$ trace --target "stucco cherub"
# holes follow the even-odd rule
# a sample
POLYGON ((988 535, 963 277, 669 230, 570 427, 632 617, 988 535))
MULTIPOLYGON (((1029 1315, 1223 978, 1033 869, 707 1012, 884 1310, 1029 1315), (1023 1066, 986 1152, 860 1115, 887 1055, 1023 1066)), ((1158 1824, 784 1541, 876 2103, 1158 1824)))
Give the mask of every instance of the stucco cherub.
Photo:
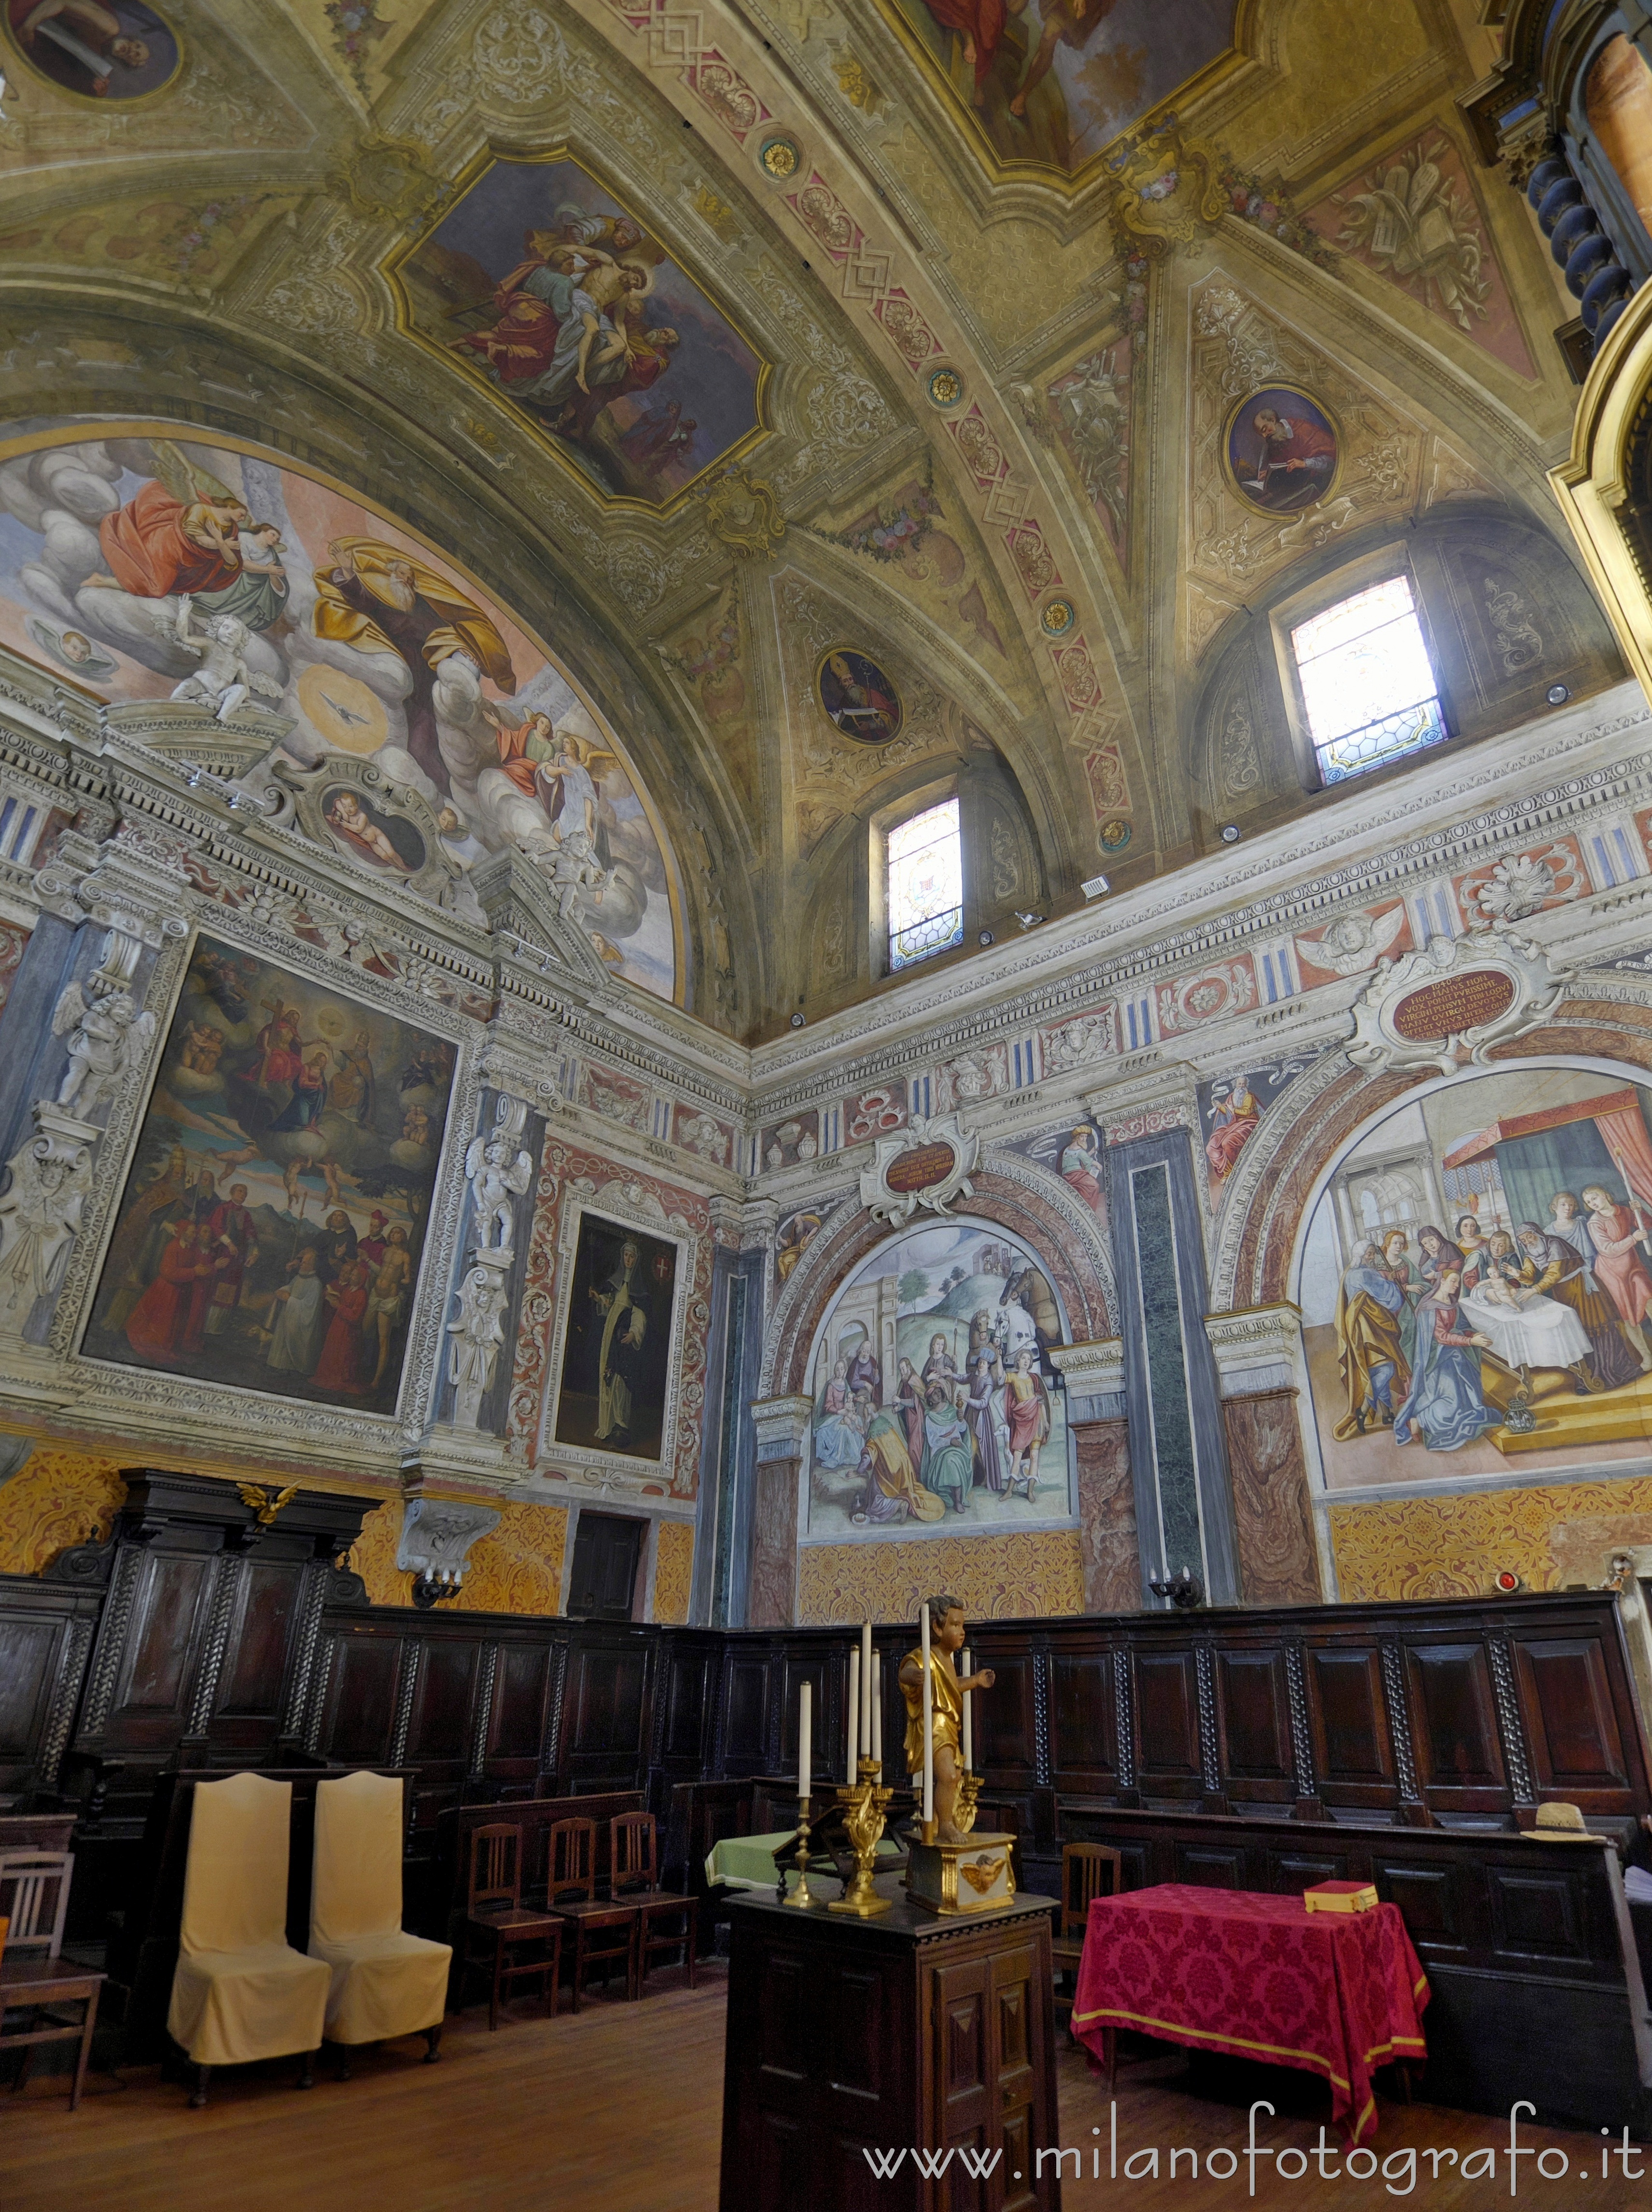
POLYGON ((510 1139, 498 1133, 473 1139, 465 1154, 465 1174, 474 1190, 478 1245, 483 1249, 509 1250, 513 1243, 514 1202, 528 1188, 533 1175, 532 1159, 525 1150, 518 1150, 513 1160, 510 1139))
POLYGON ((201 657, 201 666, 186 677, 172 690, 172 700, 201 702, 216 708, 216 720, 225 724, 246 702, 252 690, 278 702, 282 696, 281 687, 270 678, 250 670, 244 653, 250 633, 239 617, 225 614, 210 618, 204 639, 191 632, 175 641, 201 657))
POLYGON ((69 1065, 57 1095, 56 1105, 83 1119, 115 1094, 128 1073, 143 1064, 157 1027, 155 1014, 139 1011, 129 993, 118 992, 88 1000, 78 982, 71 981, 59 996, 52 1018, 52 1034, 68 1038, 69 1065))
POLYGON ((91 1183, 90 1154, 80 1147, 66 1155, 48 1139, 34 1139, 12 1158, 10 1184, 0 1201, 0 1329, 20 1333, 39 1298, 51 1295, 59 1286, 91 1183))

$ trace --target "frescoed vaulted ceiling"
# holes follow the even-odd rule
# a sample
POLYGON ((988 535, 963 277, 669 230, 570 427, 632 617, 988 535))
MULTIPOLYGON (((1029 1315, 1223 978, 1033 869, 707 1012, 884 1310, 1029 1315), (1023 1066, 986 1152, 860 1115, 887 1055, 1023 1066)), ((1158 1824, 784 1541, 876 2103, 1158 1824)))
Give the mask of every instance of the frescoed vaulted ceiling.
POLYGON ((1240 665, 1275 599, 1394 537, 1511 519, 1581 595, 1544 471, 1563 453, 1575 392, 1553 331, 1572 312, 1522 198, 1480 160, 1456 103, 1494 57, 1467 0, 0 0, 0 639, 49 665, 43 635, 90 640, 77 678, 106 696, 157 696, 175 677, 100 548, 167 445, 216 480, 283 486, 296 608, 259 632, 306 758, 353 746, 340 697, 424 770, 456 854, 525 841, 586 770, 631 793, 635 903, 651 884, 657 940, 592 939, 617 972, 750 1041, 881 989, 850 893, 878 815, 944 775, 976 779, 1004 829, 983 921, 1013 933, 1017 909, 1071 910, 1101 872, 1117 886, 1193 864, 1223 833, 1313 808, 1240 665), (353 589, 331 547, 349 501, 363 544, 397 545, 493 610, 510 653, 459 698, 425 683, 364 634, 318 652, 313 608, 353 589), (1335 478, 1309 507, 1245 491, 1244 425, 1277 390, 1335 445, 1335 478), (835 716, 824 690, 872 670, 882 704, 835 716), (77 493, 52 456, 68 446, 103 454, 77 493))

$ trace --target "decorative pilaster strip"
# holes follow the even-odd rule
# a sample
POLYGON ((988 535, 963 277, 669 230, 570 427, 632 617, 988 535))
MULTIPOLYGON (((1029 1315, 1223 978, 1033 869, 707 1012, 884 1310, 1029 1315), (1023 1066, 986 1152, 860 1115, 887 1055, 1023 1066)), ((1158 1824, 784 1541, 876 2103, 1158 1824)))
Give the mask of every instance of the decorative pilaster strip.
POLYGON ((662 1639, 653 1644, 652 1653, 654 1673, 651 1764, 657 1767, 663 1763, 671 1674, 668 1645, 662 1639))
POLYGON ((1115 1646, 1113 1657, 1118 1786, 1121 1790, 1135 1789, 1135 1773, 1132 1704, 1128 1651, 1115 1646))
POLYGON ((139 1545, 126 1543, 121 1546, 115 1566, 109 1595, 105 1606, 80 1731, 82 1741, 100 1738, 107 1722, 138 1577, 144 1555, 139 1545))
POLYGON ((1048 1649, 1040 1645, 1033 1651, 1036 1779, 1037 1787, 1047 1788, 1052 1785, 1049 1715, 1051 1695, 1051 1662, 1048 1649))
POLYGON ((1527 1741, 1516 1692, 1511 1651, 1507 1636, 1494 1633, 1486 1639, 1502 1750, 1515 1804, 1531 1805, 1536 1802, 1527 1741))
POLYGON ((1416 1802, 1419 1796, 1414 1762, 1400 1650, 1397 1642, 1388 1641, 1381 1645, 1381 1664, 1384 1694, 1401 1801, 1416 1802))
POLYGON ((215 1578, 207 1628, 186 1731, 188 1737, 203 1736, 211 1714, 227 1646, 236 1595, 246 1561, 238 1554, 221 1554, 216 1563, 215 1578))
POLYGON ((568 1646, 565 1639, 556 1644, 553 1660, 553 1676, 549 1715, 541 1759, 541 1771, 554 1774, 557 1770, 560 1735, 567 1676, 568 1646))
POLYGON ((1285 1646, 1285 1665, 1296 1794, 1298 1798, 1313 1797, 1317 1794, 1308 1704, 1304 1649, 1299 1643, 1285 1646))
POLYGON ((313 1687, 304 1735, 305 1747, 312 1753, 318 1753, 336 1646, 330 1641, 322 1655, 320 1664, 313 1671, 313 1687))
POLYGON ((487 1756, 492 1709, 501 1649, 496 1642, 487 1645, 483 1651, 476 1708, 476 1717, 469 1771, 471 1780, 479 1779, 483 1772, 487 1756))
POLYGON ((81 1618, 70 1622, 37 1771, 37 1786, 53 1790, 70 1732, 94 1632, 94 1621, 81 1618))
POLYGON ((1198 1699, 1198 1720, 1203 1788, 1207 1796, 1220 1796, 1222 1789, 1218 1741, 1214 1650, 1209 1644, 1200 1644, 1195 1647, 1198 1699))
POLYGON ((404 1762, 413 1705, 420 1670, 423 1648, 421 1639, 406 1638, 403 1644, 403 1671, 398 1695, 389 1757, 391 1765, 400 1767, 404 1762))
POLYGON ((328 1577, 332 1571, 325 1561, 315 1559, 307 1563, 302 1574, 294 1668, 282 1731, 288 1738, 301 1735, 312 1685, 328 1577))

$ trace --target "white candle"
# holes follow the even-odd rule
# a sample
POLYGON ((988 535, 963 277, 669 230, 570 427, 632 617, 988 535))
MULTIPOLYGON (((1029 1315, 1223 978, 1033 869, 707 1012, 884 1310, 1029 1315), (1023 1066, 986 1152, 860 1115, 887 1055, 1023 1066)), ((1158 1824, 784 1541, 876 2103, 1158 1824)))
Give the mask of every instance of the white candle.
POLYGON ((812 1685, 805 1680, 800 1686, 799 1724, 799 1798, 806 1802, 811 1795, 812 1743, 812 1685))
POLYGON ((849 1657, 847 1741, 847 1780, 853 1786, 857 1778, 857 1765, 859 1741, 860 1696, 859 1690, 859 1653, 858 1646, 852 1646, 849 1657))
POLYGON ((920 1610, 920 1662, 922 1669, 922 1820, 926 1826, 933 1820, 933 1747, 932 1690, 929 1613, 926 1601, 920 1610))
POLYGON ((859 1737, 863 1754, 870 1756, 872 1743, 872 1647, 871 1622, 863 1623, 860 1656, 860 1678, 862 1708, 859 1737))
MULTIPOLYGON (((969 1694, 961 1696, 963 1763, 966 1771, 974 1772, 972 1712, 972 1699, 969 1694)), ((971 1653, 966 1647, 960 1654, 960 1674, 966 1680, 973 1671, 971 1653)))
POLYGON ((883 1755, 882 1741, 883 1692, 882 1657, 879 1650, 874 1653, 873 1678, 872 1756, 879 1769, 880 1782, 883 1755))

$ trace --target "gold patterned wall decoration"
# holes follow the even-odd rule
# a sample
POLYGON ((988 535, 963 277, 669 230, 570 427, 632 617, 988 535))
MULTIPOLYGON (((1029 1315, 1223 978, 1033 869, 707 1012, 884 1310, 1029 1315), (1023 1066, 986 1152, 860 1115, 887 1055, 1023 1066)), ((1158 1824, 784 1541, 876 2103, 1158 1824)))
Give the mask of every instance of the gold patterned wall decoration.
POLYGON ((411 1604, 412 1574, 396 1566, 403 1515, 403 1500, 392 1496, 367 1516, 345 1564, 363 1579, 370 1604, 402 1607, 411 1604))
POLYGON ((914 1620, 921 1598, 945 1591, 957 1596, 975 1620, 1010 1619, 1078 1613, 1084 1609, 1078 1532, 1065 1529, 1015 1535, 944 1538, 876 1544, 805 1545, 799 1550, 798 1622, 804 1626, 914 1620))
POLYGON ((1557 1528, 1594 1520, 1610 1521, 1615 1531, 1628 1516, 1646 1516, 1646 1540, 1652 1540, 1652 1477, 1630 1477, 1607 1481, 1497 1491, 1479 1496, 1458 1494, 1330 1507, 1330 1530, 1339 1597, 1344 1602, 1488 1595, 1497 1573, 1510 1569, 1534 1590, 1558 1586, 1562 1579, 1554 1542, 1557 1528))
POLYGON ((92 1541, 106 1541, 125 1492, 118 1460, 45 1443, 34 1451, 13 1479, 0 1487, 0 1572, 34 1576, 65 1548, 92 1541))
POLYGON ((500 1524, 472 1546, 468 1559, 461 1601, 466 1609, 526 1615, 551 1615, 559 1610, 568 1515, 565 1507, 513 1500, 503 1505, 500 1524))
POLYGON ((689 1620, 695 1534, 691 1523, 664 1521, 659 1524, 653 1617, 659 1624, 684 1625, 689 1620))

